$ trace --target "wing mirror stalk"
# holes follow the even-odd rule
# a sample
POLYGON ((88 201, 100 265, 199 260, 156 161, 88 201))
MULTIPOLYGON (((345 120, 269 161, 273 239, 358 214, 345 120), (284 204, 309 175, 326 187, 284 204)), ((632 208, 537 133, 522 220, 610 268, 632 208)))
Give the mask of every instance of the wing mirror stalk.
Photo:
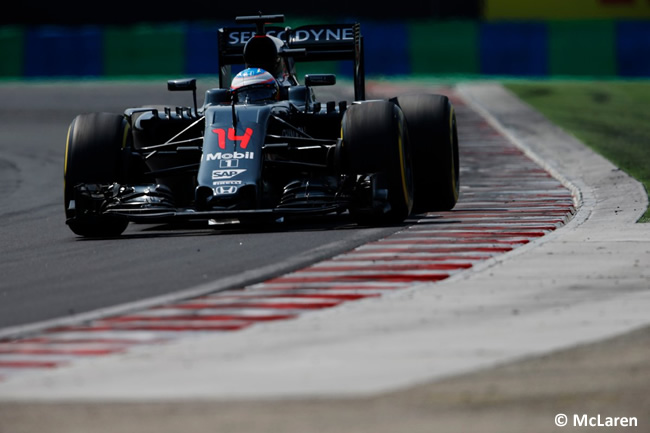
POLYGON ((168 84, 168 91, 192 91, 193 95, 194 111, 195 114, 198 118, 198 109, 196 92, 197 88, 195 78, 186 78, 188 79, 183 79, 169 80, 167 84, 168 84))

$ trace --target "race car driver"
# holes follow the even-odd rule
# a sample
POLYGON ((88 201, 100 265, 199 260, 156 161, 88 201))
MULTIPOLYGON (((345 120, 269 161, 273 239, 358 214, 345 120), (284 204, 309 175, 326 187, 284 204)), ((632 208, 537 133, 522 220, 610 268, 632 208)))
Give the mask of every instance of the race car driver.
POLYGON ((277 101, 280 95, 279 86, 277 81, 272 74, 261 68, 247 68, 237 74, 234 78, 231 84, 230 90, 234 103, 264 103, 277 101))

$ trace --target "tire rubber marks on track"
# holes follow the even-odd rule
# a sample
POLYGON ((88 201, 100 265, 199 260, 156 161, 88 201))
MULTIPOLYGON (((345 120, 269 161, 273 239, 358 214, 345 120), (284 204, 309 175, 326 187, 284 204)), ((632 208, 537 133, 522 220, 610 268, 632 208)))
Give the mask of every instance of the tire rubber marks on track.
POLYGON ((538 239, 566 223, 575 212, 574 201, 569 191, 452 94, 459 125, 461 161, 461 197, 454 211, 427 214, 410 227, 387 238, 361 246, 352 251, 288 274, 241 289, 221 292, 125 315, 101 319, 78 325, 49 329, 36 336, 13 341, 0 341, 0 380, 23 371, 52 368, 72 363, 76 359, 121 353, 136 345, 166 342, 190 332, 223 332, 240 330, 258 323, 294 319, 307 312, 336 307, 344 303, 379 296, 386 292, 412 287, 414 283, 434 283, 470 268, 475 264, 538 239))

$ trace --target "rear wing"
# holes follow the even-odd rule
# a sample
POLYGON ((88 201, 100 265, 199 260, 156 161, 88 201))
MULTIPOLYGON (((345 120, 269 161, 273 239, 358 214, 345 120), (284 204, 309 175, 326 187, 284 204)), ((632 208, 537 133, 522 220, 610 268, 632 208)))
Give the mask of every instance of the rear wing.
MULTIPOLYGON (((363 38, 360 31, 360 24, 347 24, 305 25, 294 29, 287 27, 267 27, 263 30, 266 35, 277 37, 286 43, 290 51, 285 54, 296 61, 303 62, 349 60, 353 61, 353 72, 355 100, 365 100, 365 75, 363 45, 363 38)), ((256 29, 252 27, 236 27, 232 28, 222 28, 218 30, 219 69, 220 88, 228 88, 231 81, 231 64, 244 64, 243 50, 246 43, 249 39, 256 35, 256 29)))

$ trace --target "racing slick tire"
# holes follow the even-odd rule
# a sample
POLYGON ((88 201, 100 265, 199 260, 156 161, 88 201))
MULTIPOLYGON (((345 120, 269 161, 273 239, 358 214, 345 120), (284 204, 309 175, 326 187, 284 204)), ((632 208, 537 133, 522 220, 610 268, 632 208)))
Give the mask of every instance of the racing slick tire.
POLYGON ((459 193, 459 149, 456 119, 454 109, 447 96, 429 94, 399 96, 396 101, 405 115, 413 157, 414 197, 414 213, 422 213, 434 211, 447 211, 452 209, 458 201, 459 193))
POLYGON ((109 113, 90 113, 77 116, 70 125, 67 136, 64 171, 64 198, 65 212, 69 228, 77 235, 88 237, 111 237, 120 235, 128 225, 128 220, 122 217, 89 213, 80 214, 71 203, 75 198, 75 186, 81 184, 111 184, 120 180, 122 172, 122 163, 121 150, 126 144, 129 135, 126 119, 121 115, 109 113))
POLYGON ((375 179, 372 193, 370 210, 349 209, 358 222, 364 224, 390 224, 402 222, 410 215, 413 203, 413 183, 409 142, 403 113, 398 106, 389 101, 371 101, 352 105, 346 112, 342 122, 342 158, 341 165, 348 174, 369 175, 375 179))

